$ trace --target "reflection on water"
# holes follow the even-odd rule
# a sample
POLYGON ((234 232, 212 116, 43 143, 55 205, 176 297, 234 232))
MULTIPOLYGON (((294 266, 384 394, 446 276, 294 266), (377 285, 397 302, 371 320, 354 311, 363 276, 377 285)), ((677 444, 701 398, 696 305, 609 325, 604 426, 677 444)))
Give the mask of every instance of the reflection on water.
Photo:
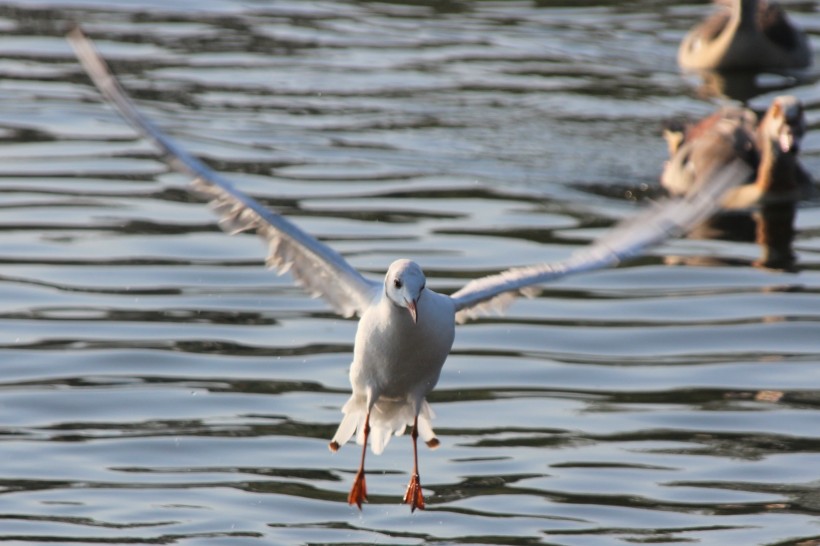
MULTIPOLYGON (((349 391, 347 372, 355 325, 262 267, 264 249, 254 237, 221 234, 208 210, 98 98, 61 37, 66 20, 82 20, 147 114, 249 192, 339 249, 358 267, 377 276, 395 257, 410 256, 422 263, 434 288, 451 292, 467 279, 515 264, 561 259, 655 196, 666 149, 660 137, 662 119, 699 117, 713 111, 674 65, 678 40, 706 8, 702 3, 614 2, 207 2, 175 6, 152 0, 121 2, 12 2, 0 7, 0 157, 0 438, 4 453, 0 484, 0 539, 13 543, 534 544, 671 543, 807 545, 817 541, 818 381, 820 215, 812 201, 793 209, 763 209, 743 218, 719 217, 700 231, 613 270, 561 280, 506 314, 463 325, 432 401, 442 448, 420 454, 429 510, 412 516, 399 503, 412 457, 408 438, 397 438, 372 464, 370 501, 361 515, 345 503, 359 451, 351 445, 332 456, 326 447, 349 391)), ((818 168, 817 89, 808 83, 789 90, 806 103, 809 129, 801 155, 810 173, 818 168)), ((790 4, 790 12, 812 34, 820 25, 811 5, 790 4)), ((764 94, 750 101, 757 108, 772 101, 764 94)))
POLYGON ((698 95, 708 100, 713 98, 733 100, 746 103, 764 94, 774 94, 778 92, 785 92, 797 86, 803 85, 807 86, 812 85, 817 81, 817 75, 813 74, 808 71, 776 73, 769 72, 765 73, 750 71, 725 71, 705 70, 689 75, 697 80, 696 87, 698 95))
MULTIPOLYGON (((745 262, 718 257, 698 257, 685 261, 689 264, 710 265, 723 264, 748 265, 786 271, 793 271, 796 265, 796 255, 793 249, 797 208, 795 203, 768 204, 755 211, 727 211, 715 216, 697 228, 688 235, 693 238, 714 239, 742 242, 754 242, 759 245, 760 255, 756 260, 745 262)), ((680 263, 673 260, 666 263, 680 263)))

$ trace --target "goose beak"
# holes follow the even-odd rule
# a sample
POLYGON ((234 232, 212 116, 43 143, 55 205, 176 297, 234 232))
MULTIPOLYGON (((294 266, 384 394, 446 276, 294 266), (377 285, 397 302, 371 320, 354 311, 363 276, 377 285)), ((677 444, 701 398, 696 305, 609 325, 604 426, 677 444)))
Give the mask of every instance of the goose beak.
POLYGON ((410 300, 405 300, 405 303, 415 325, 417 322, 417 302, 410 300))
POLYGON ((783 153, 788 153, 791 151, 797 152, 798 144, 797 140, 795 136, 791 130, 787 130, 780 134, 778 141, 780 148, 783 153))

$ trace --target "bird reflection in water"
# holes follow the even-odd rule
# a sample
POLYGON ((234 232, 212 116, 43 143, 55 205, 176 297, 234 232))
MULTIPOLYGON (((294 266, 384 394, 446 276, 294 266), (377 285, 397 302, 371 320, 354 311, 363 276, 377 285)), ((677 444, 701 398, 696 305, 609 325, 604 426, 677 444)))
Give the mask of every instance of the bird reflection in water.
POLYGON ((754 260, 730 259, 711 256, 693 256, 689 257, 667 256, 664 261, 667 265, 699 265, 704 266, 727 265, 750 266, 792 272, 797 271, 797 262, 793 247, 795 232, 794 223, 796 216, 797 204, 793 202, 767 205, 762 206, 757 210, 725 210, 715 215, 690 232, 688 237, 694 239, 716 239, 740 242, 756 242, 760 248, 760 256, 754 260))
POLYGON ((702 69, 686 73, 696 80, 695 87, 697 96, 703 99, 724 99, 735 100, 745 104, 756 97, 765 94, 784 91, 797 86, 812 84, 818 80, 818 75, 804 70, 771 70, 761 71, 739 70, 722 70, 702 69))

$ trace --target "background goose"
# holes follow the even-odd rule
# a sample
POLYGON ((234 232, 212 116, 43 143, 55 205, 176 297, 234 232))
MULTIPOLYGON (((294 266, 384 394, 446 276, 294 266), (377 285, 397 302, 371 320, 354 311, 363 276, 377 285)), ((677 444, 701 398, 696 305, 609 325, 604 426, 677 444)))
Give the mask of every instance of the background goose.
POLYGON ((754 169, 747 184, 730 189, 722 198, 722 206, 726 208, 745 208, 756 205, 798 200, 812 191, 812 179, 799 163, 797 156, 806 125, 802 103, 793 96, 778 96, 758 122, 756 114, 749 108, 726 107, 689 127, 681 127, 666 133, 671 158, 667 163, 661 177, 662 186, 672 195, 683 195, 703 189, 698 185, 706 180, 702 175, 703 170, 740 159, 754 169))
POLYGON ((812 54, 807 36, 793 24, 778 3, 761 0, 728 0, 721 8, 692 29, 684 38, 678 52, 678 60, 681 68, 696 70, 731 70, 736 69, 747 70, 784 69, 805 68, 812 64, 812 54))

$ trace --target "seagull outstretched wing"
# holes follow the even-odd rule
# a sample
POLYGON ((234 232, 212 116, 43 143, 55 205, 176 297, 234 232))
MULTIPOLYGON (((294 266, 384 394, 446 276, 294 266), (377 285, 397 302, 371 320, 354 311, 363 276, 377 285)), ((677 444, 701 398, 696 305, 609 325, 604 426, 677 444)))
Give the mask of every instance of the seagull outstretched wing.
POLYGON ((519 295, 533 297, 538 291, 537 285, 571 274, 612 266, 623 260, 634 256, 651 246, 688 231, 696 226, 720 208, 721 198, 727 190, 745 181, 750 173, 749 167, 739 159, 726 165, 720 166, 708 172, 698 191, 681 197, 661 200, 645 211, 625 221, 599 239, 578 251, 566 260, 510 269, 497 274, 473 280, 452 295, 457 313, 456 318, 459 323, 490 312, 501 312, 519 295))
MULTIPOLYGON (((343 316, 360 315, 380 293, 382 284, 365 278, 336 252, 282 217, 235 188, 231 182, 208 167, 177 144, 140 113, 110 72, 90 41, 78 27, 68 34, 68 39, 83 66, 102 93, 118 110, 122 116, 165 152, 174 168, 195 175, 194 188, 208 198, 222 218, 220 222, 230 232, 254 230, 269 244, 268 264, 280 273, 289 272, 311 295, 323 297, 343 316)), ((610 232, 565 260, 510 269, 497 274, 473 280, 452 295, 458 323, 491 312, 502 312, 518 295, 533 296, 539 292, 538 285, 571 274, 609 267, 638 254, 648 247, 690 230, 718 209, 724 192, 748 178, 749 168, 741 160, 717 167, 708 172, 698 190, 683 197, 660 201, 648 210, 617 226, 610 232)))
POLYGON ((109 70, 105 62, 78 26, 69 32, 67 37, 83 67, 106 99, 113 104, 124 118, 166 153, 173 167, 196 177, 194 189, 208 198, 221 218, 220 223, 228 232, 254 231, 268 243, 269 253, 266 263, 280 274, 289 272, 300 285, 313 296, 321 296, 330 303, 337 312, 344 316, 360 315, 380 293, 381 283, 365 278, 339 254, 280 215, 268 209, 240 191, 228 180, 191 155, 140 113, 109 70))

